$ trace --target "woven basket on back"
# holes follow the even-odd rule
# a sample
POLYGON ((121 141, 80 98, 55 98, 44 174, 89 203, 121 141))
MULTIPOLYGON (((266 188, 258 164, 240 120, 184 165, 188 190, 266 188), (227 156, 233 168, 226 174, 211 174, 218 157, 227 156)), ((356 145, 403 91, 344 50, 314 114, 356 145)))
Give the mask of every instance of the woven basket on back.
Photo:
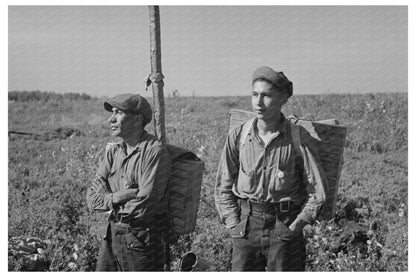
POLYGON ((173 145, 167 144, 166 147, 171 157, 172 163, 172 168, 169 181, 169 211, 174 228, 177 233, 182 234, 193 232, 195 228, 197 213, 199 205, 201 187, 204 164, 196 155, 188 150, 173 145))

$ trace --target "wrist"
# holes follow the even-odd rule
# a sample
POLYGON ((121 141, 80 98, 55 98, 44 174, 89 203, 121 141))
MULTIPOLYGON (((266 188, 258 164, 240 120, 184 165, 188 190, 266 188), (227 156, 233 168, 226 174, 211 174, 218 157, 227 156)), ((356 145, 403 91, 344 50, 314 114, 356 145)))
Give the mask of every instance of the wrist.
POLYGON ((302 220, 298 218, 297 217, 293 223, 292 221, 292 223, 289 227, 290 230, 294 232, 298 232, 303 230, 304 227, 307 223, 302 220))
POLYGON ((138 189, 127 189, 127 190, 115 192, 116 193, 112 193, 112 200, 113 204, 117 204, 124 203, 136 198, 136 195, 138 191, 138 189))

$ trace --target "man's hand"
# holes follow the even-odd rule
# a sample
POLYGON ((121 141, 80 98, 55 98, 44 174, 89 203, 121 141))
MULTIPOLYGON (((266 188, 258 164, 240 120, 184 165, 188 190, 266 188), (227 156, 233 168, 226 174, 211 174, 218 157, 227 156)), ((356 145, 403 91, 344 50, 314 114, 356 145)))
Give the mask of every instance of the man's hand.
POLYGON ((137 189, 126 189, 126 190, 114 192, 112 198, 113 204, 121 204, 129 201, 130 200, 135 199, 138 191, 140 191, 137 189))
POLYGON ((295 219, 289 227, 290 230, 296 234, 297 234, 303 231, 303 229, 306 224, 304 221, 298 219, 298 218, 296 219, 295 219))
POLYGON ((96 193, 101 194, 106 194, 111 193, 111 190, 108 184, 104 179, 100 177, 101 178, 95 178, 92 182, 92 188, 96 193))

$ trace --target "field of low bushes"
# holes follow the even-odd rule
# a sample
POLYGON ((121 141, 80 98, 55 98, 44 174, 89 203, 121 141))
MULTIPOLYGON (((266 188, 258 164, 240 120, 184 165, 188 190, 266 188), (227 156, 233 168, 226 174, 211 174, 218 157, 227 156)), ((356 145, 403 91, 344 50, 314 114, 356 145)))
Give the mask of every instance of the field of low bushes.
MULTIPOLYGON (((38 92, 41 97, 24 97, 15 92, 9 94, 8 115, 9 132, 8 149, 8 207, 9 271, 43 270, 48 271, 94 271, 101 238, 100 229, 105 222, 105 215, 90 213, 86 206, 85 193, 104 153, 105 144, 112 140, 106 120, 109 115, 103 108, 103 100, 74 94, 67 98, 38 92), (30 237, 38 238, 42 246, 34 261, 11 250, 12 246, 19 243, 19 239, 30 237)), ((339 186, 336 215, 332 220, 319 222, 304 229, 307 240, 307 271, 408 271, 408 99, 405 93, 386 94, 341 94, 293 96, 283 111, 288 115, 295 114, 299 117, 317 120, 335 118, 348 129, 343 166, 339 186)), ((181 254, 191 250, 212 262, 214 271, 230 271, 231 238, 220 222, 214 206, 213 187, 218 163, 228 129, 228 113, 232 108, 250 110, 250 97, 193 98, 176 97, 166 99, 166 130, 169 143, 189 149, 198 154, 205 163, 200 205, 195 232, 181 237, 178 243, 172 246, 172 270, 178 271, 181 254)), ((153 132, 151 125, 148 131, 153 132)))

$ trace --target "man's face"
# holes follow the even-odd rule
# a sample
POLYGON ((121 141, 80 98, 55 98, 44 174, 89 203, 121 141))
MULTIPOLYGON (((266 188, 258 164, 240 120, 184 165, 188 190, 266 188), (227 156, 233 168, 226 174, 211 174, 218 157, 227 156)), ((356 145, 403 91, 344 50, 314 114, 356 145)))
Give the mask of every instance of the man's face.
POLYGON ((252 108, 255 113, 257 118, 267 121, 273 120, 274 118, 277 119, 281 111, 282 106, 287 102, 288 98, 288 94, 281 91, 270 83, 266 81, 262 80, 258 80, 253 83, 251 102, 252 102, 252 108))
POLYGON ((109 121, 113 136, 120 137, 124 139, 129 137, 135 135, 137 131, 142 125, 142 115, 133 114, 120 110, 116 108, 112 108, 113 112, 108 121, 109 121))

